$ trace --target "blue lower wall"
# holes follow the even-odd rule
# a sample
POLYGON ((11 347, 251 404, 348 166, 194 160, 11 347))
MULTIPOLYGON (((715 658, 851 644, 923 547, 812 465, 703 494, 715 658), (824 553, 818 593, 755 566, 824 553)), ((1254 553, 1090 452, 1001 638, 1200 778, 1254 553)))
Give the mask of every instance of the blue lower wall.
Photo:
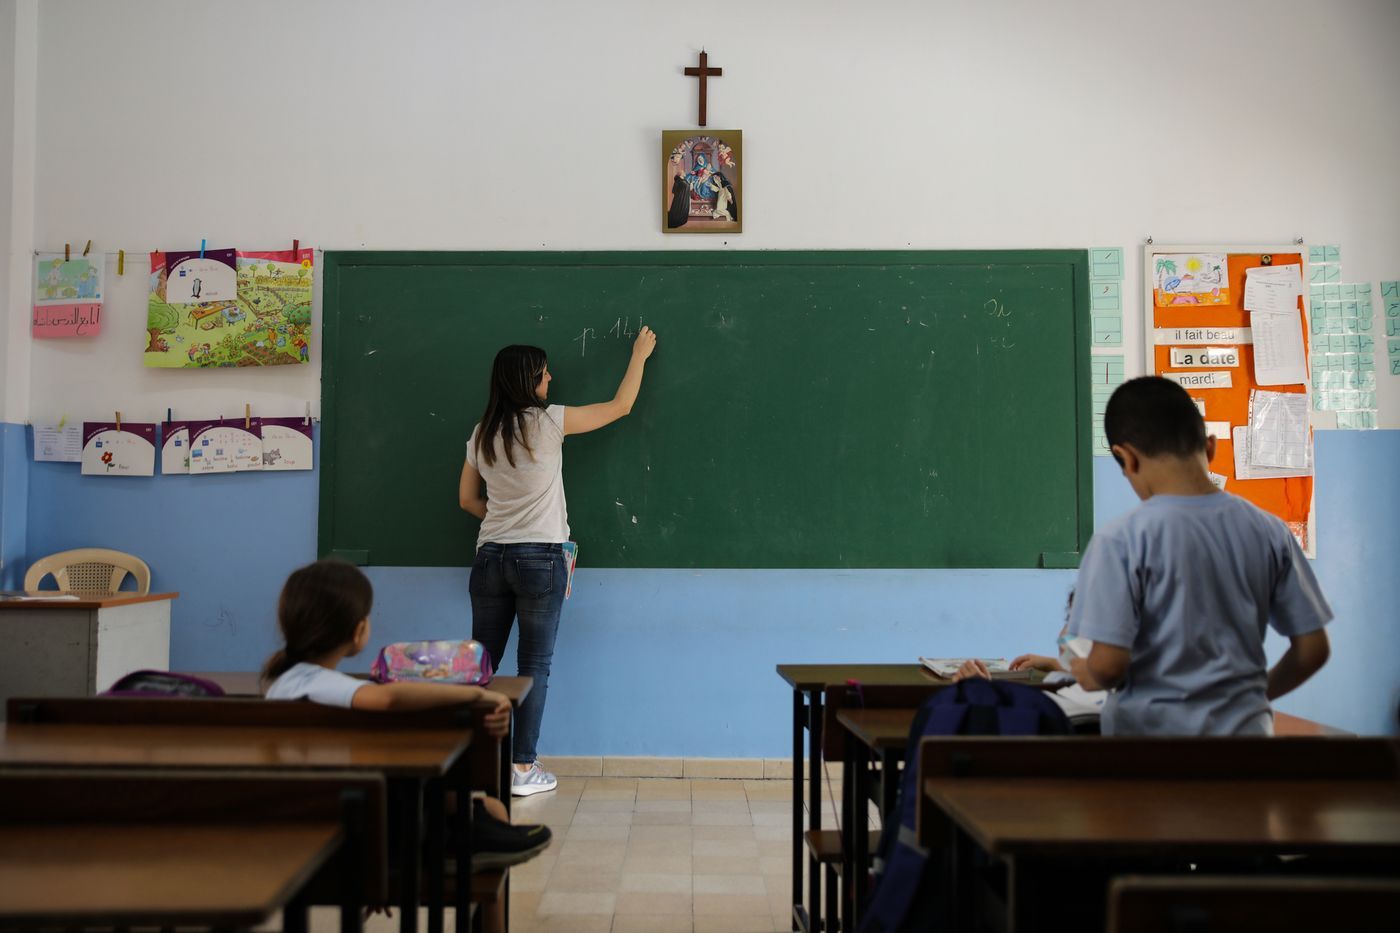
POLYGON ((17 590, 22 588, 24 568, 27 562, 27 506, 29 483, 29 458, 26 427, 20 424, 0 423, 0 590, 17 590))
MULTIPOLYGON (((1072 571, 828 571, 614 570, 584 568, 577 575, 573 598, 565 605, 541 746, 544 754, 775 757, 790 754, 789 695, 772 670, 779 661, 910 661, 920 654, 1010 654, 1052 647, 1072 571)), ((275 599, 287 572, 315 557, 317 475, 312 473, 106 479, 80 477, 76 465, 32 463, 28 473, 27 553, 31 558, 75 546, 108 546, 136 553, 152 565, 155 589, 182 592, 173 608, 172 663, 184 669, 252 669, 276 646, 275 599)), ((1317 678, 1279 705, 1284 710, 1365 733, 1393 733, 1400 692, 1400 573, 1400 484, 1385 482, 1400 461, 1400 432, 1320 432, 1317 445, 1318 574, 1336 610, 1333 660, 1317 678)), ((373 643, 436 637, 464 637, 471 631, 465 569, 372 568, 376 593, 373 643)), ((1137 502, 1111 460, 1095 459, 1096 517, 1101 524, 1137 502)), ((513 668, 514 647, 507 650, 506 673, 513 668)))

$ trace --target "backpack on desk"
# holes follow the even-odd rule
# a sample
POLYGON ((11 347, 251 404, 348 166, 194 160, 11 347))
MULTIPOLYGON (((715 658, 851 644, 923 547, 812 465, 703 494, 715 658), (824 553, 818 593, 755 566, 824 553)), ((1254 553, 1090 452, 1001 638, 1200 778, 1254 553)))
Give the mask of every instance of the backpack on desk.
POLYGON ((116 697, 161 697, 194 698, 223 697, 226 693, 217 683, 188 674, 154 670, 139 670, 123 676, 101 695, 116 697))
POLYGON ((934 693, 923 704, 911 725, 897 806, 898 821, 892 821, 887 814, 878 849, 876 885, 864 915, 862 933, 888 933, 935 928, 942 918, 941 905, 932 902, 933 879, 924 877, 931 868, 927 853, 919 847, 915 820, 921 794, 917 784, 919 749, 924 737, 946 735, 993 735, 1022 736, 1071 734, 1070 724, 1062 709, 1042 690, 1022 684, 976 678, 965 680, 934 693))

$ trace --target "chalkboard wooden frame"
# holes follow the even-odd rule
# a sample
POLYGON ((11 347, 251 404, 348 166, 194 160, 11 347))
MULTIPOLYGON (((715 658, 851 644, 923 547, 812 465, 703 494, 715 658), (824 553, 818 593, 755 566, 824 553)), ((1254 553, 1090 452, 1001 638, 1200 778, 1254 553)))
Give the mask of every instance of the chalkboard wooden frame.
MULTIPOLYGON (((702 267, 745 266, 886 266, 938 264, 972 266, 1063 266, 1071 277, 1073 294, 1074 448, 1076 550, 1041 551, 1037 561, 1014 567, 1075 568, 1093 530, 1090 373, 1089 267, 1087 250, 904 251, 840 251, 657 251, 611 252, 416 251, 328 251, 324 254, 321 472, 318 526, 318 553, 337 555, 361 564, 375 563, 371 542, 336 541, 336 475, 347 467, 338 448, 341 389, 336 361, 341 358, 343 333, 341 285, 348 270, 369 267, 444 266, 562 266, 583 268, 605 266, 687 266, 702 267)), ((1034 451, 1027 451, 1027 470, 1033 470, 1034 451)), ((461 560, 445 564, 461 566, 461 560)))

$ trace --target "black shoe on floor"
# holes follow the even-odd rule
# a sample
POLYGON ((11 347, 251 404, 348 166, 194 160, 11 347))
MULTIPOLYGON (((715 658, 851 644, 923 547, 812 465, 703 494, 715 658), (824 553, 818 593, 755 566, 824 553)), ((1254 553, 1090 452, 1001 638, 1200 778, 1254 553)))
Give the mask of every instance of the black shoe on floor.
POLYGON ((499 820, 487 813, 483 804, 478 799, 473 810, 472 839, 472 871, 496 870, 528 861, 547 848, 552 839, 552 831, 545 825, 514 825, 499 820))

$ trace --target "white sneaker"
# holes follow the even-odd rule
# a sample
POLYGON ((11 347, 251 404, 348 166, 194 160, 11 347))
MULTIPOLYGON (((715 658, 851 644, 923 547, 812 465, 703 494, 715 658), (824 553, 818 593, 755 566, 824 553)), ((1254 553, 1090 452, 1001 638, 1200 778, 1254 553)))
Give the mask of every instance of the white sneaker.
POLYGON ((517 797, 522 797, 555 790, 558 784, 556 777, 552 774, 542 770, 537 761, 531 765, 529 770, 522 772, 512 766, 511 795, 517 797))

